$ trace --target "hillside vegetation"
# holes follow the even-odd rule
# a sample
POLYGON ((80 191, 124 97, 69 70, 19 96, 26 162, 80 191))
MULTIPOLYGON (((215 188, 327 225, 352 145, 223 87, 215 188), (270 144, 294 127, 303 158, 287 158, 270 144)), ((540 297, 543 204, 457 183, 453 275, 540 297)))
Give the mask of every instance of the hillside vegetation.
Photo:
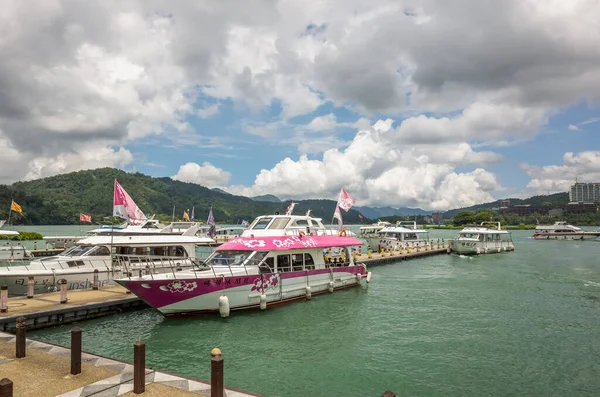
MULTIPOLYGON (((78 224, 80 212, 91 214, 94 223, 112 215, 113 187, 116 178, 119 182, 148 217, 155 214, 158 219, 171 220, 175 205, 175 219, 182 220, 183 210, 195 208, 195 220, 206 221, 211 206, 217 223, 239 223, 243 220, 252 221, 256 216, 278 212, 284 213, 289 202, 278 203, 253 200, 247 197, 233 195, 204 187, 196 184, 177 181, 167 177, 155 178, 139 173, 130 173, 110 168, 81 171, 25 182, 17 182, 11 185, 0 185, 0 219, 7 219, 12 198, 23 207, 24 217, 13 212, 11 223, 18 224, 49 225, 78 224)), ((293 214, 304 214, 310 207, 313 216, 322 217, 326 224, 330 223, 337 202, 330 200, 304 200, 297 203, 293 214)), ((343 212, 344 223, 358 223, 359 219, 357 211, 343 212)))

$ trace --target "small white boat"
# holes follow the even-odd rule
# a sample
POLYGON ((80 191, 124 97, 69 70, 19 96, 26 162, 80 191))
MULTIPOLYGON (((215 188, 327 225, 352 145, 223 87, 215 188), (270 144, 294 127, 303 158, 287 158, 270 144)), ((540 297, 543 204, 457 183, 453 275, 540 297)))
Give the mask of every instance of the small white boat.
POLYGON ((399 222, 394 226, 390 226, 383 228, 378 231, 376 236, 370 237, 366 240, 371 248, 377 252, 381 251, 383 249, 387 250, 394 249, 392 250, 421 247, 429 242, 429 234, 427 230, 423 229, 418 229, 416 222, 411 221, 409 222, 399 222), (408 223, 409 225, 405 226, 401 225, 408 223))
MULTIPOLYGON (((0 229, 0 263, 7 262, 28 260, 33 257, 31 253, 21 242, 15 241, 12 238, 19 235, 18 231, 2 230, 0 229)), ((4 225, 6 221, 2 220, 0 222, 0 228, 4 225)))
POLYGON ((68 290, 91 288, 96 269, 101 285, 105 285, 113 280, 124 276, 124 270, 120 262, 113 260, 115 255, 122 257, 133 255, 137 258, 134 265, 130 265, 127 271, 157 274, 167 271, 171 273, 175 269, 191 268, 199 263, 195 253, 196 246, 205 243, 210 239, 195 236, 196 229, 190 229, 189 235, 146 235, 124 236, 92 236, 80 240, 77 245, 56 256, 38 258, 23 266, 0 266, 0 285, 7 285, 10 295, 25 295, 29 277, 33 277, 37 294, 55 290, 59 281, 66 280, 68 290))
MULTIPOLYGON (((229 227, 224 227, 216 228, 214 239, 217 245, 224 243, 230 240, 238 237, 242 235, 245 230, 248 228, 244 226, 233 226, 229 227)), ((210 226, 203 226, 199 228, 197 235, 204 236, 208 237, 210 226)))
POLYGON ((532 237, 537 240, 593 240, 600 237, 600 231, 585 231, 564 221, 559 221, 551 225, 538 225, 532 237))
POLYGON ((457 239, 449 241, 448 253, 453 252, 463 255, 486 254, 514 251, 515 248, 510 231, 502 230, 500 222, 483 222, 478 226, 467 226, 461 230, 457 239), (498 225, 495 227, 488 227, 483 225, 492 224, 498 225))
POLYGON ((370 225, 360 226, 359 231, 358 238, 362 239, 372 246, 378 246, 375 243, 379 237, 378 232, 384 228, 393 226, 390 222, 384 221, 379 221, 370 225))

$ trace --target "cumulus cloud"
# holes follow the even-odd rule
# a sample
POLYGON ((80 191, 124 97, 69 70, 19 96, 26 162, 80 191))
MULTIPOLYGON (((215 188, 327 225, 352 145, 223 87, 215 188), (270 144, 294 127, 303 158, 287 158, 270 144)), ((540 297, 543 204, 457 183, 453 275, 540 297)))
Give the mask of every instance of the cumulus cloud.
POLYGON ((208 162, 205 162, 201 165, 192 162, 188 162, 180 167, 176 175, 173 176, 172 179, 181 181, 194 183, 209 187, 210 188, 227 184, 231 177, 231 173, 215 166, 208 162))
POLYGON ((578 153, 568 152, 563 155, 563 165, 534 166, 524 163, 521 167, 531 179, 527 186, 527 191, 537 194, 542 194, 568 191, 569 187, 578 179, 581 182, 595 182, 600 181, 600 151, 587 151, 578 153))

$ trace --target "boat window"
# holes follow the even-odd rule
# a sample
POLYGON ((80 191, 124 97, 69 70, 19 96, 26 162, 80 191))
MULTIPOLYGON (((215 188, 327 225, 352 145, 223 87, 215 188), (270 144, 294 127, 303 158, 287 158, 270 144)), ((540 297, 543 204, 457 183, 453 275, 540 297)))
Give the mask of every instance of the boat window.
POLYGON ((107 248, 109 247, 101 246, 97 246, 95 250, 91 251, 89 255, 92 256, 109 256, 110 254, 110 250, 107 248))
POLYGON ((303 254, 293 254, 291 255, 292 259, 292 270, 295 271, 302 271, 303 269, 303 254))
POLYGON ((278 255, 277 258, 277 272, 286 272, 291 270, 290 265, 290 255, 278 255))
POLYGON ((274 259, 273 257, 269 257, 265 259, 265 260, 260 266, 260 273, 273 273, 275 267, 274 264, 274 259))
POLYGON ((269 229, 284 229, 290 219, 289 217, 284 217, 282 218, 276 218, 268 228, 269 229))
POLYGON ((259 266, 265 257, 268 253, 268 251, 257 251, 250 255, 242 264, 244 266, 259 266))
POLYGON ((305 270, 314 270, 315 268, 314 260, 313 259, 311 255, 307 253, 308 254, 304 254, 304 262, 305 270))
POLYGON ((251 229, 266 229, 267 225, 270 223, 273 218, 269 217, 265 217, 267 218, 262 218, 256 221, 255 222, 250 228, 251 229))
POLYGON ((69 256, 81 256, 86 255, 96 247, 92 246, 74 246, 69 250, 60 255, 69 256))
POLYGON ((308 226, 309 224, 309 222, 305 219, 296 219, 292 224, 292 226, 308 226))
POLYGON ((254 251, 214 251, 205 262, 207 266, 239 266, 247 260, 251 255, 255 253, 254 251))

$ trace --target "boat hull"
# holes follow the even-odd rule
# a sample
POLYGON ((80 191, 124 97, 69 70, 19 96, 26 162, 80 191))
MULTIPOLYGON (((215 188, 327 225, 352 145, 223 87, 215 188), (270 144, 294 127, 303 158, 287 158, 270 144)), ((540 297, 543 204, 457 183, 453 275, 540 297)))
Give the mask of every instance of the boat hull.
POLYGON ((234 311, 261 308, 261 295, 266 308, 312 297, 311 296, 360 285, 367 273, 365 266, 358 265, 325 269, 292 272, 245 275, 236 275, 228 277, 206 278, 205 277, 161 280, 153 280, 147 277, 117 280, 118 283, 124 286, 137 296, 166 316, 177 316, 216 313, 220 312, 220 301, 222 296, 226 296, 229 310, 234 311), (306 290, 310 286, 310 293, 306 290))
POLYGON ((449 253, 453 252, 460 255, 468 255, 491 254, 514 251, 515 250, 514 243, 510 242, 505 242, 494 244, 484 244, 476 242, 467 242, 456 240, 450 240, 448 250, 449 253))

